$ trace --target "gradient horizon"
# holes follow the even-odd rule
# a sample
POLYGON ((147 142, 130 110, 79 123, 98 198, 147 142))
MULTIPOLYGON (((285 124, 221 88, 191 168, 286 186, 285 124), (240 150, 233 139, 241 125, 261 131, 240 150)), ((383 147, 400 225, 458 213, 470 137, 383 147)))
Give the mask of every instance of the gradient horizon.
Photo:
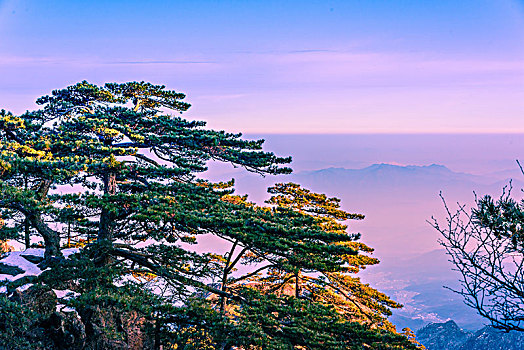
POLYGON ((0 2, 0 107, 19 113, 36 107, 33 101, 39 96, 85 79, 97 84, 113 81, 145 80, 187 93, 192 106, 186 118, 206 120, 212 128, 261 134, 268 133, 524 133, 524 4, 516 0, 481 1, 334 1, 209 1, 189 2, 93 1, 89 2, 53 1, 40 2, 5 0, 0 2))

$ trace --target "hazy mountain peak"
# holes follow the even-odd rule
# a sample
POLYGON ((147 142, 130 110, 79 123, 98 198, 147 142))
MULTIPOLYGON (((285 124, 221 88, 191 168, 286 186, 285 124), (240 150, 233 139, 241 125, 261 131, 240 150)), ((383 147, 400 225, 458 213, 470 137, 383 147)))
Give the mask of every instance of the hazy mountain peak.
POLYGON ((361 170, 380 170, 384 169, 397 170, 407 169, 412 170, 417 170, 442 171, 453 172, 449 169, 443 165, 432 163, 434 164, 428 165, 405 165, 386 163, 378 163, 367 167, 361 170))
MULTIPOLYGON (((308 171, 303 171, 298 173, 303 173, 307 174, 328 172, 331 173, 336 173, 359 172, 366 173, 380 171, 388 171, 397 172, 408 171, 412 173, 414 172, 429 173, 455 173, 451 170, 443 165, 433 163, 429 165, 406 165, 387 163, 378 163, 362 168, 357 168, 331 167, 320 169, 308 171)), ((460 172, 455 174, 461 174, 460 172)))
POLYGON ((474 333, 466 331, 460 328, 454 321, 451 320, 444 323, 431 323, 425 326, 416 332, 417 340, 424 345, 430 350, 521 350, 524 339, 524 333, 515 331, 509 332, 504 332, 489 326, 484 327, 474 333))
POLYGON ((472 334, 461 329, 452 319, 444 323, 431 323, 425 326, 416 332, 417 340, 427 347, 430 350, 449 350, 457 348, 467 341, 472 334))
POLYGON ((458 326, 454 320, 448 320, 448 321, 441 323, 430 323, 419 330, 418 332, 430 332, 451 331, 462 331, 462 329, 458 326))

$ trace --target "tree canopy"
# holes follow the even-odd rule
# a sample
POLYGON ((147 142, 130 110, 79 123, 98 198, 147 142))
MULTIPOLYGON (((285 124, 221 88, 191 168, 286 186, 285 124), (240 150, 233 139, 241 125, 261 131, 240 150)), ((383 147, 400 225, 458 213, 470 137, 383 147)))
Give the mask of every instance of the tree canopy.
POLYGON ((40 109, 17 116, 2 110, 0 114, 0 214, 3 220, 0 239, 21 240, 29 247, 41 239, 46 252, 41 275, 16 282, 11 289, 24 283, 40 283, 53 288, 66 285, 79 295, 63 302, 77 310, 82 320, 90 318, 95 307, 137 313, 145 320, 145 329, 153 340, 151 347, 170 346, 177 349, 303 349, 412 348, 412 344, 386 321, 391 309, 402 306, 353 276, 361 269, 379 262, 369 255, 373 249, 357 241, 360 235, 347 232, 346 220, 363 219, 362 215, 348 213, 341 209, 338 199, 311 192, 297 184, 278 184, 268 190, 272 195, 266 206, 259 206, 234 193, 233 182, 212 183, 201 177, 209 161, 229 163, 263 175, 287 174, 292 170, 286 166, 292 159, 261 150, 264 140, 244 140, 242 135, 206 129, 205 122, 185 120, 178 115, 189 108, 184 94, 145 82, 115 83, 98 86, 85 81, 37 99, 40 109), (62 255, 61 248, 79 246, 81 251, 66 260, 62 255), (198 248, 205 239, 220 242, 212 252, 198 248))

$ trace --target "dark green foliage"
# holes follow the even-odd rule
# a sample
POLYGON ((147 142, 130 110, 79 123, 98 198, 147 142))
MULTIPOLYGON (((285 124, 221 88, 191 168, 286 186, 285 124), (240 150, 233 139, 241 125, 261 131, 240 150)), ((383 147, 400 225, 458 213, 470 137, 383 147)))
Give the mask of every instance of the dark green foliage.
POLYGON ((411 344, 405 337, 391 333, 385 330, 372 329, 357 322, 350 322, 337 312, 333 306, 320 303, 313 303, 307 300, 291 297, 277 297, 273 295, 258 295, 254 291, 245 289, 244 292, 250 301, 241 311, 240 318, 243 326, 240 330, 240 335, 244 345, 256 345, 266 349, 291 349, 295 348, 316 349, 359 349, 363 348, 380 349, 410 348, 411 344))
POLYGON ((477 208, 472 209, 473 222, 482 227, 490 229, 497 238, 509 238, 516 250, 520 250, 524 249, 524 202, 518 202, 508 196, 504 196, 495 201, 491 196, 487 195, 477 200, 477 208))
POLYGON ((35 323, 38 315, 29 308, 7 299, 5 295, 0 294, 0 349, 5 350, 26 350, 39 348, 40 345, 36 338, 36 334, 38 331, 35 326, 35 323))
POLYGON ((244 302, 233 320, 221 317, 213 308, 201 300, 197 300, 185 307, 174 310, 162 321, 170 323, 172 331, 171 336, 166 338, 168 343, 183 349, 229 349, 236 347, 247 349, 402 349, 415 348, 406 337, 383 329, 373 329, 357 322, 351 322, 345 319, 331 306, 289 296, 279 297, 272 294, 262 294, 250 288, 246 288, 239 292, 244 302))
POLYGON ((206 170, 208 161, 226 162, 260 174, 285 174, 292 171, 284 165, 291 161, 262 150, 263 140, 243 140, 241 135, 206 129, 204 122, 186 120, 177 115, 189 108, 185 95, 151 83, 137 82, 96 86, 85 81, 37 99, 42 109, 16 116, 3 111, 0 116, 0 202, 3 238, 42 237, 45 247, 45 259, 41 266, 50 268, 35 280, 57 289, 72 289, 81 296, 64 303, 76 309, 82 317, 89 337, 101 332, 105 341, 130 341, 125 327, 100 328, 96 322, 102 318, 115 319, 131 314, 139 318, 154 347, 177 344, 180 349, 229 349, 233 346, 256 349, 325 348, 357 348, 365 343, 373 347, 407 343, 384 322, 390 307, 400 306, 384 295, 348 275, 379 261, 367 255, 372 249, 358 242, 359 235, 349 234, 341 221, 363 217, 341 211, 337 199, 310 192, 294 184, 275 188, 272 207, 258 207, 233 194, 233 182, 214 184, 197 177, 206 170), (279 292, 286 286, 288 276, 302 276, 301 288, 309 290, 310 295, 287 296, 279 292), (219 240, 231 247, 230 253, 220 254, 220 249, 206 252, 197 244, 208 239, 219 240), (61 258, 61 242, 83 248, 80 253, 69 259, 61 258), (244 275, 235 273, 236 263, 252 269, 244 275), (270 279, 281 276, 285 282, 270 279), (312 278, 319 272, 325 277, 312 278))

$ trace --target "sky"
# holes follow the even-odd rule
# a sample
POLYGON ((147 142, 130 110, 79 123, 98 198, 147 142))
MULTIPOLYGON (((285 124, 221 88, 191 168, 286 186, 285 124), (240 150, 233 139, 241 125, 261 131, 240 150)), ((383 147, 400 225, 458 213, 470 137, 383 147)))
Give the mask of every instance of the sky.
POLYGON ((35 108, 34 101, 38 96, 85 79, 98 84, 115 81, 150 81, 187 94, 192 107, 186 116, 191 119, 207 120, 210 127, 256 134, 435 133, 523 133, 524 126, 524 2, 511 0, 367 1, 94 1, 28 1, 0 0, 0 107, 18 113, 35 108))

